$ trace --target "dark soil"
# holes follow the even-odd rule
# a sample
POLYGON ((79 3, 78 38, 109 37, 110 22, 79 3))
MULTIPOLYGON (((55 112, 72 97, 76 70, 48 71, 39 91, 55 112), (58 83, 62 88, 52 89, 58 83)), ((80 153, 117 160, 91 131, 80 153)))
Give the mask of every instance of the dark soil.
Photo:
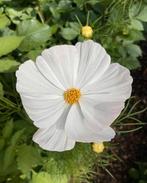
MULTIPOLYGON (((131 133, 126 133, 128 134, 117 136, 113 141, 113 145, 114 143, 116 145, 112 152, 120 158, 110 162, 110 164, 107 168, 111 173, 114 177, 113 179, 105 170, 98 170, 100 174, 95 179, 94 183, 134 183, 134 181, 130 179, 128 173, 129 169, 135 166, 135 162, 147 162, 147 125, 144 125, 142 129, 131 133)), ((139 70, 132 71, 132 75, 134 80, 133 83, 133 90, 132 94, 133 96, 137 96, 137 98, 141 100, 141 104, 140 107, 142 108, 146 106, 147 108, 147 42, 142 42, 141 45, 143 52, 143 56, 140 60, 141 64, 141 68, 137 69, 139 70)), ((147 112, 138 117, 143 121, 147 121, 147 112)))

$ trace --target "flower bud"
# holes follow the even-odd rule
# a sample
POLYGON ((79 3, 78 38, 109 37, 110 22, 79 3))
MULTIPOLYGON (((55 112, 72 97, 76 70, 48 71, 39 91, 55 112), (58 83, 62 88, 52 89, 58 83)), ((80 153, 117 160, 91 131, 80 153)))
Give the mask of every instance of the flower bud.
POLYGON ((87 25, 85 26, 83 26, 82 29, 82 36, 86 38, 91 38, 93 34, 93 31, 91 27, 87 25))
POLYGON ((104 147, 105 148, 103 143, 93 143, 92 146, 93 151, 97 153, 102 153, 104 151, 104 147))

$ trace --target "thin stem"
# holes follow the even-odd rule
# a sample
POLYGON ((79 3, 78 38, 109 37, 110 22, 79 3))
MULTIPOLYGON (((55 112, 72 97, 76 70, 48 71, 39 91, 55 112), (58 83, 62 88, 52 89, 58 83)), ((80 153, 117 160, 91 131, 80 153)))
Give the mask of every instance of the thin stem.
POLYGON ((87 16, 86 26, 87 25, 89 25, 90 11, 88 11, 87 16))
POLYGON ((116 124, 116 126, 130 126, 143 125, 147 125, 146 123, 127 123, 125 124, 116 124))
POLYGON ((118 134, 122 134, 134 132, 139 130, 143 127, 139 127, 131 130, 121 131, 117 131, 118 134))
POLYGON ((120 118, 120 116, 124 116, 123 115, 127 110, 129 106, 132 99, 135 98, 134 95, 132 98, 131 96, 127 103, 125 109, 124 109, 118 119, 120 118))
MULTIPOLYGON (((128 119, 131 119, 138 122, 138 123, 142 123, 143 122, 138 119, 134 117, 128 117, 128 119)), ((144 123, 145 123, 145 122, 144 121, 144 123)))
POLYGON ((83 26, 80 20, 76 14, 75 16, 78 22, 81 27, 83 26))
POLYGON ((93 27, 102 17, 103 16, 101 16, 97 18, 92 24, 93 27))
POLYGON ((141 101, 142 100, 140 100, 136 102, 129 111, 128 114, 132 114, 131 113, 135 108, 141 101))
POLYGON ((131 114, 129 114, 129 117, 132 116, 143 113, 144 112, 147 110, 147 106, 145 109, 135 112, 131 114))
MULTIPOLYGON (((0 101, 4 102, 5 103, 9 106, 13 108, 17 108, 16 105, 6 98, 0 97, 0 101)), ((6 107, 6 106, 5 105, 5 107, 6 107)))
POLYGON ((146 111, 147 110, 147 106, 145 109, 135 112, 131 114, 127 115, 124 117, 123 117, 117 121, 115 122, 118 123, 124 120, 125 119, 127 119, 138 114, 140 114, 146 111))
POLYGON ((102 168, 115 180, 117 179, 113 176, 113 175, 107 168, 103 167, 102 168))

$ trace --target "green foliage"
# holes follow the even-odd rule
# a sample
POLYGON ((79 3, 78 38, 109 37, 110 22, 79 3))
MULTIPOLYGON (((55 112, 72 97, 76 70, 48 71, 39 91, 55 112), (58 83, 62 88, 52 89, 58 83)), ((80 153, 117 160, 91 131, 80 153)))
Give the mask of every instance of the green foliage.
POLYGON ((20 36, 24 36, 24 38, 19 48, 22 51, 28 51, 32 49, 35 49, 39 47, 49 39, 50 37, 49 38, 50 33, 50 29, 48 25, 42 24, 38 21, 34 19, 30 20, 25 20, 20 23, 17 28, 17 34, 20 36))
POLYGON ((143 8, 138 15, 137 18, 138 19, 144 22, 147 22, 147 7, 146 6, 144 7, 143 8))
POLYGON ((0 73, 11 72, 11 71, 15 71, 16 69, 16 68, 21 64, 13 59, 6 58, 2 58, 1 60, 0 58, 0 73))
POLYGON ((68 177, 66 175, 62 175, 58 176, 59 175, 55 176, 52 176, 49 174, 45 172, 41 172, 37 174, 38 173, 33 172, 32 178, 32 182, 30 183, 67 183, 68 181, 68 177))
POLYGON ((69 24, 70 28, 62 28, 61 33, 62 37, 67 40, 73 40, 79 35, 80 35, 81 26, 77 23, 75 22, 70 22, 69 24))
POLYGON ((18 48, 19 45, 23 39, 23 37, 13 36, 3 36, 5 37, 1 37, 0 40, 0 45, 2 45, 0 48, 0 56, 6 55, 7 54, 11 52, 17 48, 18 48))
POLYGON ((15 147, 11 145, 12 146, 8 146, 5 151, 3 159, 3 171, 6 172, 9 167, 10 166, 14 163, 15 151, 15 147))
POLYGON ((37 55, 41 50, 54 44, 71 43, 71 44, 84 39, 81 34, 81 26, 87 24, 87 12, 89 11, 90 15, 89 20, 89 24, 93 29, 93 39, 103 44, 104 46, 112 57, 112 62, 118 62, 132 70, 140 67, 138 59, 142 54, 141 50, 137 44, 139 41, 144 39, 143 33, 144 29, 144 25, 143 22, 147 22, 146 15, 147 4, 140 1, 131 1, 127 0, 119 1, 115 0, 111 2, 106 0, 100 1, 93 0, 87 1, 63 0, 53 1, 41 0, 29 2, 21 2, 16 1, 4 2, 3 3, 4 8, 1 9, 0 20, 0 25, 3 29, 1 39, 5 39, 0 42, 3 46, 0 51, 0 55, 5 55, 18 48, 19 50, 15 56, 14 60, 17 60, 19 55, 19 60, 23 61, 28 58, 35 59, 37 55), (22 7, 22 3, 25 4, 25 7, 22 7))
POLYGON ((12 133, 14 124, 12 118, 11 120, 6 122, 5 126, 2 131, 2 136, 6 139, 10 137, 12 133))
POLYGON ((20 169, 23 174, 28 174, 32 168, 33 167, 38 166, 41 162, 41 158, 39 153, 35 147, 24 144, 24 145, 19 146, 17 154, 18 155, 17 160, 18 165, 18 169, 20 169))
POLYGON ((0 14, 0 29, 2 29, 6 27, 8 25, 9 25, 10 22, 6 15, 2 14, 0 14))

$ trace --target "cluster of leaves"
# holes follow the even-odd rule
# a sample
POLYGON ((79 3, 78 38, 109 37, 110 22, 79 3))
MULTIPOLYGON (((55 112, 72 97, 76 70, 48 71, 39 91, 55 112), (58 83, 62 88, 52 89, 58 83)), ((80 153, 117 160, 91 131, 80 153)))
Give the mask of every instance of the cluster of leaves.
POLYGON ((46 183, 67 183, 71 180, 77 183, 89 178, 88 174, 92 168, 94 160, 98 159, 101 164, 101 166, 108 161, 107 156, 105 156, 105 161, 101 162, 101 157, 100 157, 94 152, 93 152, 90 144, 77 144, 75 148, 68 152, 58 153, 60 152, 48 152, 41 149, 31 141, 31 137, 35 130, 29 120, 15 120, 15 123, 12 119, 4 123, 1 128, 0 137, 0 166, 1 164, 0 173, 0 182, 3 183, 41 183, 39 182, 46 183))
POLYGON ((81 35, 81 27, 88 22, 93 29, 93 39, 98 42, 102 43, 112 57, 112 62, 118 62, 130 69, 134 69, 140 66, 138 58, 142 53, 140 47, 136 44, 144 38, 143 34, 145 22, 147 22, 147 2, 142 0, 138 1, 132 0, 114 0, 112 1, 106 0, 33 0, 0 0, 0 182, 21 183, 45 183, 54 182, 66 183, 70 180, 72 182, 80 182, 84 175, 88 181, 87 173, 89 173, 95 159, 101 167, 105 167, 108 163, 111 156, 106 153, 104 157, 95 154, 91 149, 91 145, 83 144, 78 144, 75 149, 69 152, 59 153, 54 153, 43 151, 36 145, 34 145, 31 139, 35 129, 22 107, 19 97, 15 89, 16 79, 14 73, 21 63, 28 59, 35 60, 36 56, 39 55, 44 48, 57 44, 73 44, 84 39, 81 35), (87 22, 87 14, 90 15, 87 22))
MULTIPOLYGON (((138 58, 142 53, 140 47, 137 45, 138 41, 143 40, 144 23, 147 22, 147 6, 145 1, 125 0, 121 1, 115 0, 111 1, 103 0, 56 0, 58 1, 50 0, 51 1, 46 0, 22 1, 10 1, 1 1, 0 18, 0 28, 1 32, 0 45, 2 45, 0 52, 0 56, 8 56, 0 59, 11 64, 16 59, 23 62, 26 59, 34 59, 40 53, 43 48, 48 47, 54 44, 69 43, 73 43, 83 40, 81 33, 81 26, 87 24, 87 11, 90 15, 88 21, 94 32, 93 39, 102 43, 112 57, 112 62, 118 62, 130 69, 134 69, 140 66, 138 58), (9 53, 17 49, 14 55, 9 53)), ((13 64, 16 65, 15 61, 13 64)))

